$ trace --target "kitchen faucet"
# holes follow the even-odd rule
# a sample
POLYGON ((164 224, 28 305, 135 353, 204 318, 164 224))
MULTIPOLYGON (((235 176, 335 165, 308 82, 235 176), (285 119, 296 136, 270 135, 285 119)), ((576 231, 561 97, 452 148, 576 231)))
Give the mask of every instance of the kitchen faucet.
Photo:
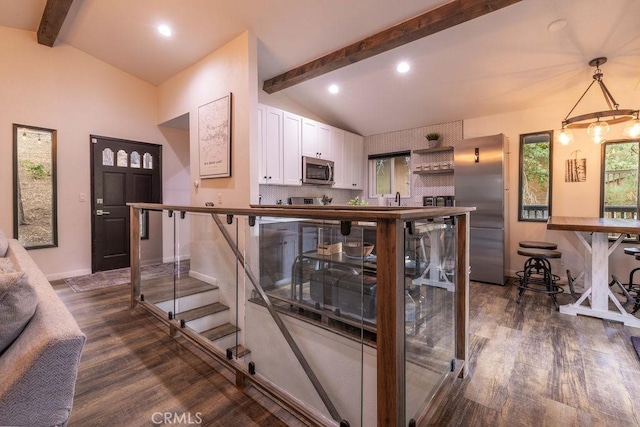
POLYGON ((401 196, 399 190, 397 193, 396 191, 395 199, 393 199, 397 202, 398 206, 401 206, 401 196))

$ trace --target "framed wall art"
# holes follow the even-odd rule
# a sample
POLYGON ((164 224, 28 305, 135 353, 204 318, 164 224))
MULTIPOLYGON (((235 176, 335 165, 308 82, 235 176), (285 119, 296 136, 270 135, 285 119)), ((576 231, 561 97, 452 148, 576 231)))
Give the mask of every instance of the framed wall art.
POLYGON ((228 95, 199 107, 198 116, 198 139, 199 161, 199 175, 201 179, 214 178, 222 178, 231 176, 231 117, 232 93, 228 95))

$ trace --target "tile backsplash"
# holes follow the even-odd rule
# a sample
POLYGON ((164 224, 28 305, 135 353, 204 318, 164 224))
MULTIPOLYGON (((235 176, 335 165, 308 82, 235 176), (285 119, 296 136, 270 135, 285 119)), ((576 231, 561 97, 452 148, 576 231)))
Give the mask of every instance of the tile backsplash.
POLYGON ((282 200, 282 204, 288 204, 288 197, 316 197, 320 198, 325 195, 333 199, 331 204, 341 205, 345 205, 348 201, 356 196, 361 194, 362 191, 342 189, 334 189, 328 186, 320 185, 286 186, 264 185, 260 185, 261 204, 266 205, 272 205, 277 204, 278 200, 282 200))

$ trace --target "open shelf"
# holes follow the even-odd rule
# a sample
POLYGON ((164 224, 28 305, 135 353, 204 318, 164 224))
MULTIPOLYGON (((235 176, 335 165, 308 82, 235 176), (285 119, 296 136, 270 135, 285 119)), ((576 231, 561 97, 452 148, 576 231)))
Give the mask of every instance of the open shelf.
POLYGON ((413 154, 425 154, 441 152, 452 152, 454 148, 451 146, 446 146, 444 147, 439 147, 423 149, 413 150, 412 151, 413 154))
POLYGON ((431 170, 413 171, 414 174, 420 175, 439 174, 452 174, 454 171, 454 169, 444 169, 442 170, 431 170))

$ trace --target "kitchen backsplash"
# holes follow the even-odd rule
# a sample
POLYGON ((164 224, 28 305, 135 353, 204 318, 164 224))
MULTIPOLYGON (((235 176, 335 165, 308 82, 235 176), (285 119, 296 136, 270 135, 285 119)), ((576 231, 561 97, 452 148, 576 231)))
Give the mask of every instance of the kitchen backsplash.
POLYGON ((333 199, 331 204, 336 205, 345 205, 348 201, 356 196, 361 194, 361 191, 340 189, 334 189, 327 186, 319 185, 287 186, 260 185, 261 204, 266 205, 272 205, 277 204, 278 200, 282 200, 282 204, 288 204, 288 197, 316 197, 320 198, 325 195, 333 199))

